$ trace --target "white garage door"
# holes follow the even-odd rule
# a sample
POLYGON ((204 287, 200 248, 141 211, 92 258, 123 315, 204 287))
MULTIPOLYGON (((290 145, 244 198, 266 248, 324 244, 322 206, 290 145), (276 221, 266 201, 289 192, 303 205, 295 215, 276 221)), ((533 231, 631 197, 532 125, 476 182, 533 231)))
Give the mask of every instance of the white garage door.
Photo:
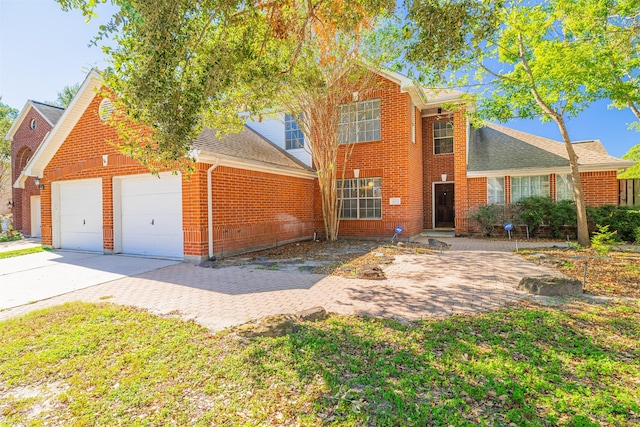
POLYGON ((59 182, 60 230, 60 248, 65 249, 73 249, 103 252, 103 221, 102 198, 102 179, 88 179, 59 182))
POLYGON ((153 176, 143 176, 122 178, 120 192, 121 196, 122 246, 122 253, 183 258, 183 247, 182 216, 182 184, 180 175, 162 174, 160 178, 153 176))

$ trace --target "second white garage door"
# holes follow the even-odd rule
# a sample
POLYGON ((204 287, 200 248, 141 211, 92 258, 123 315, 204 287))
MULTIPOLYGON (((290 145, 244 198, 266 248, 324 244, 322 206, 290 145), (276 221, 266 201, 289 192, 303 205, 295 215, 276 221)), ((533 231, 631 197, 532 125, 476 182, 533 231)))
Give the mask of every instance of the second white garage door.
POLYGON ((182 184, 180 176, 162 173, 160 178, 151 175, 147 175, 119 178, 120 183, 121 211, 121 253, 182 258, 184 253, 183 248, 182 216, 182 184))

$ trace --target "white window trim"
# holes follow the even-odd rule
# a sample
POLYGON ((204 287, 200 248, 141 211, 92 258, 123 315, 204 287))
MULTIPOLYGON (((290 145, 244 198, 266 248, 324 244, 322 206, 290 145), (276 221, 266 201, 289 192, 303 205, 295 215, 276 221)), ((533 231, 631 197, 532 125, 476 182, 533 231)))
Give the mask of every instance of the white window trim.
POLYGON ((550 175, 546 174, 540 174, 538 175, 519 175, 510 177, 510 203, 516 203, 520 200, 527 197, 535 196, 550 197, 550 175), (531 179, 533 177, 547 177, 547 194, 532 194, 525 196, 521 196, 519 200, 514 200, 514 179, 518 179, 527 178, 531 179))
MULTIPOLYGON (((506 201, 505 186, 505 178, 503 177, 487 177, 487 204, 498 205, 504 205, 506 201), (490 203, 489 200, 490 191, 489 188, 489 181, 493 179, 496 180, 502 179, 502 201, 500 202, 496 202, 490 203)), ((494 197, 496 193, 494 190, 494 197)))
POLYGON ((410 101, 411 121, 411 126, 410 130, 411 134, 411 142, 415 144, 416 142, 416 113, 415 109, 416 109, 412 101, 410 101))
POLYGON ((365 182, 368 180, 380 180, 380 197, 365 197, 361 198, 359 195, 355 198, 348 198, 347 200, 358 200, 358 205, 356 210, 357 216, 356 218, 346 217, 342 216, 343 201, 342 196, 344 189, 342 182, 343 180, 339 179, 337 180, 338 196, 338 201, 339 199, 341 209, 340 214, 340 220, 382 220, 382 177, 368 177, 366 178, 345 178, 345 180, 355 180, 358 182, 356 188, 356 189, 360 187, 360 181, 365 182), (379 198, 380 202, 380 217, 370 217, 362 218, 360 217, 361 211, 360 200, 374 200, 379 198))
MULTIPOLYGON (((382 127, 381 106, 381 102, 380 98, 373 98, 364 100, 342 104, 338 107, 342 110, 355 106, 355 121, 349 121, 347 124, 347 137, 352 133, 352 127, 356 127, 354 132, 356 141, 342 141, 339 136, 339 140, 340 144, 348 144, 380 141, 382 138, 382 127), (367 103, 374 103, 377 102, 379 115, 377 119, 367 120, 373 122, 377 121, 378 125, 378 138, 369 140, 360 140, 360 133, 358 115, 358 106, 367 103)), ((339 128, 339 134, 341 134, 340 127, 343 121, 342 118, 344 114, 352 114, 348 109, 346 112, 340 111, 340 115, 338 124, 339 128)))
POLYGON ((283 120, 284 126, 284 147, 286 151, 299 150, 305 148, 305 138, 300 127, 297 122, 294 114, 289 113, 285 113, 283 120), (288 146, 289 139, 287 138, 288 132, 295 132, 300 131, 302 138, 302 145, 290 148, 288 146), (295 130, 287 128, 288 123, 295 123, 297 129, 295 130), (292 122, 289 122, 288 118, 291 118, 292 122))
POLYGON ((555 194, 556 202, 558 201, 565 200, 569 200, 574 201, 575 199, 575 194, 573 190, 573 183, 572 174, 570 173, 560 174, 556 173, 555 176, 555 194), (558 196, 559 192, 558 192, 560 180, 561 179, 558 178, 562 176, 567 176, 569 177, 571 181, 571 185, 568 189, 568 193, 570 197, 568 198, 559 199, 558 196))
POLYGON ((453 133, 453 120, 438 120, 433 123, 432 129, 433 131, 432 135, 433 137, 433 155, 448 155, 453 154, 454 143, 453 138, 454 138, 453 133), (450 123, 452 132, 451 136, 440 137, 436 137, 436 124, 440 123, 450 123), (436 150, 436 141, 446 139, 451 138, 452 141, 451 152, 437 153, 436 150))

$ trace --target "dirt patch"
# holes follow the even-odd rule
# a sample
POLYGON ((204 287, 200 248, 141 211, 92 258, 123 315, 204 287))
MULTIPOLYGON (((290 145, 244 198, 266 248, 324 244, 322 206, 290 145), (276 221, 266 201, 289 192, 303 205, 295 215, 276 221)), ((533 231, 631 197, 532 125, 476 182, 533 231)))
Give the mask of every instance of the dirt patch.
POLYGON ((585 262, 586 264, 586 283, 583 291, 588 294, 606 296, 640 298, 640 254, 633 252, 610 252, 605 256, 599 255, 594 249, 585 249, 577 250, 569 248, 543 248, 533 250, 521 251, 520 253, 523 257, 532 261, 555 269, 570 277, 583 281, 585 272, 585 262))
POLYGON ((229 266, 237 266, 273 270, 285 270, 328 275, 336 275, 353 278, 357 277, 358 269, 365 265, 370 264, 384 266, 393 263, 395 255, 414 254, 435 254, 447 249, 444 247, 436 247, 426 244, 401 242, 349 240, 340 240, 335 242, 317 241, 306 241, 284 245, 279 247, 228 258, 211 263, 203 263, 203 266, 215 268, 229 266))
MULTIPOLYGON (((36 418, 41 416, 41 414, 53 413, 65 405, 65 392, 69 387, 61 382, 51 382, 38 385, 27 385, 8 387, 0 383, 0 401, 4 402, 0 407, 0 415, 9 415, 19 412, 26 413, 28 418, 36 418)), ((55 418, 46 417, 50 421, 55 425, 55 418)))

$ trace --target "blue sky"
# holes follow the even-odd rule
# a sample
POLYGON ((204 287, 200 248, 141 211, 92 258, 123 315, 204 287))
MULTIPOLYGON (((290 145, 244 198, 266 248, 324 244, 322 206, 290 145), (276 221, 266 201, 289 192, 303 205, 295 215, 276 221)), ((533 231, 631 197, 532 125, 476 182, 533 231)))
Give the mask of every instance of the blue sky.
MULTIPOLYGON (((4 103, 20 110, 28 99, 39 101, 55 100, 58 92, 65 86, 81 82, 92 67, 102 68, 106 67, 105 56, 98 47, 88 45, 102 23, 106 22, 111 15, 111 7, 102 5, 98 10, 98 18, 87 24, 79 11, 63 12, 55 0, 0 0, 0 94, 4 103)), ((640 132, 627 130, 627 124, 636 118, 629 110, 609 110, 606 101, 600 101, 568 123, 570 135, 573 140, 600 139, 611 155, 620 157, 634 145, 640 144, 640 132)), ((561 137, 554 123, 542 124, 537 120, 515 120, 506 125, 511 127, 557 140, 561 137)))

